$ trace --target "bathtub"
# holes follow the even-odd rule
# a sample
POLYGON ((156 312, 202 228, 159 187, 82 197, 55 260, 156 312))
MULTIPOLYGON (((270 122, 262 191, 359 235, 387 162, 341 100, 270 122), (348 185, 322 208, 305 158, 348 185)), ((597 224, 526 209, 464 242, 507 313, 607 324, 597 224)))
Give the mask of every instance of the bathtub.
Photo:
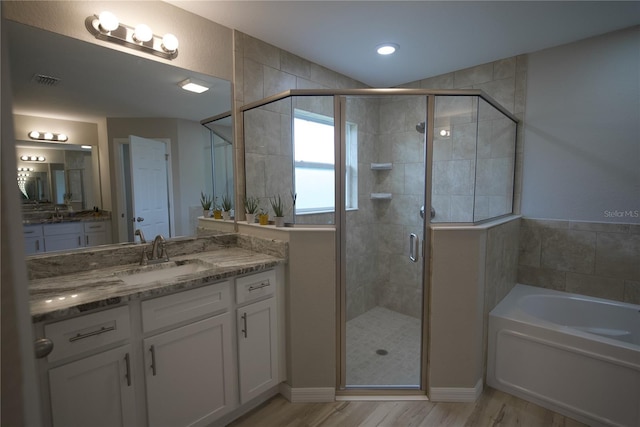
POLYGON ((640 305, 636 305, 589 297, 518 284, 489 314, 487 358, 487 385, 514 395, 593 426, 640 426, 640 305))

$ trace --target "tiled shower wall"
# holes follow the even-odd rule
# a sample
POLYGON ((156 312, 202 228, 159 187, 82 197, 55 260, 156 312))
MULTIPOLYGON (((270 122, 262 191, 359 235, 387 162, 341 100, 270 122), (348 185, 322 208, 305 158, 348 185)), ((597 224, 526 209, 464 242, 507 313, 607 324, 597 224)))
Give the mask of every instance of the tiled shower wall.
MULTIPOLYGON (((442 221, 469 221, 468 212, 475 208, 477 220, 488 217, 500 210, 509 210, 504 201, 505 194, 510 192, 510 188, 500 188, 490 183, 495 181, 489 175, 501 168, 511 154, 502 149, 513 150, 502 144, 492 154, 484 143, 489 135, 491 141, 506 141, 513 130, 506 128, 504 119, 485 121, 478 129, 478 156, 479 160, 477 181, 481 188, 474 202, 469 187, 476 170, 467 165, 467 174, 451 172, 450 176, 442 183, 445 187, 441 195, 434 191, 434 205, 439 204, 442 221)), ((400 87, 431 89, 481 89, 520 120, 524 118, 526 95, 527 55, 521 55, 405 84, 400 87)), ((463 120, 458 127, 459 134, 452 132, 452 138, 444 138, 436 137, 434 141, 434 185, 438 185, 436 180, 446 176, 445 171, 460 171, 459 166, 466 167, 461 163, 452 165, 451 162, 462 162, 469 161, 469 145, 470 137, 468 120, 463 120)), ((521 187, 523 153, 522 122, 518 126, 517 139, 513 207, 515 214, 520 212, 521 187)), ((483 111, 487 107, 481 107, 481 120, 483 111)), ((471 131, 475 133, 475 125, 471 131)), ((436 127, 441 124, 436 122, 436 127)))
POLYGON ((576 221, 543 220, 524 218, 520 231, 520 240, 518 282, 563 291, 640 304, 640 224, 597 223, 576 221))

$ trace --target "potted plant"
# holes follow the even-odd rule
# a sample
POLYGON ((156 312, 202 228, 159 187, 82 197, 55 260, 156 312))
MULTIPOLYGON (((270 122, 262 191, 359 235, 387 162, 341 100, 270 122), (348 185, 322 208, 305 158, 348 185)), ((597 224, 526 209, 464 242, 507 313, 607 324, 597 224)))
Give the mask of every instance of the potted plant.
POLYGON ((206 218, 210 217, 210 211, 212 203, 212 199, 201 191, 201 195, 200 200, 203 211, 203 216, 206 218))
POLYGON ((258 212, 257 213, 260 225, 268 225, 269 221, 269 216, 267 212, 262 208, 259 208, 258 212))
POLYGON ((255 218, 256 214, 260 208, 260 200, 256 197, 250 196, 244 198, 244 203, 245 213, 247 223, 251 224, 255 222, 255 218))
POLYGON ((270 203, 274 213, 275 217, 274 219, 276 227, 284 227, 284 212, 285 208, 284 203, 281 198, 279 194, 269 199, 270 203))
POLYGON ((213 215, 214 219, 222 219, 222 211, 220 207, 217 202, 217 197, 214 197, 213 205, 212 210, 213 208, 213 215))
POLYGON ((222 205, 221 203, 222 211, 222 216, 224 220, 229 220, 231 215, 230 210, 231 212, 232 206, 231 198, 230 198, 225 195, 226 196, 222 196, 222 205))

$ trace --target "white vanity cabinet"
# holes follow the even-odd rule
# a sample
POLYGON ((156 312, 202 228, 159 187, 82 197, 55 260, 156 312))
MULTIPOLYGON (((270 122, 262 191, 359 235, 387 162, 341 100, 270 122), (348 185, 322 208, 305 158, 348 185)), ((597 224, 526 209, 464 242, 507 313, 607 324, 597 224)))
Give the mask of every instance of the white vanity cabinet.
POLYGON ((51 408, 51 422, 54 427, 117 426, 137 426, 131 345, 127 342, 130 336, 130 320, 128 307, 124 306, 50 324, 44 327, 44 333, 53 343, 53 351, 46 357, 53 367, 48 370, 49 389, 51 408), (123 344, 115 348, 111 347, 118 344, 123 344))
POLYGON ((30 255, 39 253, 66 250, 107 244, 111 243, 110 235, 111 229, 111 221, 85 221, 58 223, 30 225, 25 225, 23 228, 25 247, 25 254, 30 255))
POLYGON ((45 244, 46 252, 74 249, 83 247, 83 225, 77 221, 73 223, 47 224, 42 225, 45 244))
POLYGON ((44 252, 45 249, 41 225, 27 225, 23 227, 23 231, 25 250, 25 255, 29 255, 36 254, 44 252))
POLYGON ((53 349, 39 361, 43 383, 42 394, 46 426, 60 427, 77 426, 140 426, 166 427, 206 426, 241 413, 243 404, 252 401, 248 406, 254 406, 258 398, 269 398, 283 378, 283 352, 281 313, 277 314, 279 294, 274 269, 143 300, 132 300, 125 305, 50 323, 36 323, 35 335, 53 341, 53 349))
POLYGON ((102 245, 111 243, 111 239, 109 238, 110 228, 110 221, 97 221, 93 222, 87 222, 83 223, 84 227, 84 246, 87 247, 102 245))
POLYGON ((278 348, 277 301, 275 297, 276 279, 275 271, 272 270, 236 279, 236 321, 238 345, 238 361, 240 396, 240 403, 243 404, 271 388, 279 383, 278 367, 279 369, 278 348))
POLYGON ((146 333, 150 330, 165 330, 143 339, 148 425, 173 427, 206 425, 233 409, 235 389, 232 385, 234 378, 230 309, 230 281, 219 283, 142 302, 143 327, 146 333))

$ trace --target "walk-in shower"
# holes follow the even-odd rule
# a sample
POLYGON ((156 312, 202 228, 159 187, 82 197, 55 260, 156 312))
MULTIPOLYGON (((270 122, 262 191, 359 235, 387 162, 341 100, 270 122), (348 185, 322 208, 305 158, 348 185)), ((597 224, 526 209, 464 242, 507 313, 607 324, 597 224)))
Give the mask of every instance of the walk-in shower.
POLYGON ((339 257, 336 275, 339 324, 337 341, 339 350, 337 388, 344 393, 372 390, 423 393, 427 388, 427 375, 429 292, 429 225, 435 222, 462 222, 470 224, 512 212, 516 120, 480 90, 456 91, 439 91, 404 89, 363 89, 359 90, 294 90, 242 107, 246 194, 267 201, 268 197, 296 195, 296 201, 285 220, 292 226, 306 225, 336 227, 336 252, 339 257))

